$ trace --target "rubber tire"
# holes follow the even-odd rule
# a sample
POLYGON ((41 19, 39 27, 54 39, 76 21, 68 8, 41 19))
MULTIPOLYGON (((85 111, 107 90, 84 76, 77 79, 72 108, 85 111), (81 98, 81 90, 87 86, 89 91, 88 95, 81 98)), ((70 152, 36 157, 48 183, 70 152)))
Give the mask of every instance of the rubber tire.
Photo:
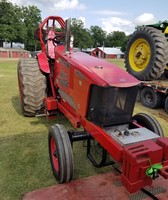
POLYGON ((148 87, 144 87, 141 91, 141 103, 145 106, 152 109, 161 107, 163 101, 162 94, 159 93, 154 91, 152 88, 148 87), (150 99, 148 99, 148 96, 150 96, 150 99), (151 100, 151 101, 148 100, 152 99, 151 100))
POLYGON ((20 59, 18 63, 18 82, 20 97, 22 109, 23 114, 26 116, 32 117, 36 115, 44 106, 44 100, 46 96, 46 78, 44 74, 41 71, 39 67, 37 59, 33 58, 28 58, 26 59, 20 59))
MULTIPOLYGON (((161 79, 167 79, 168 77, 168 69, 166 67, 163 78, 161 79)), ((168 65, 168 64, 167 63, 167 65, 168 65)))
POLYGON ((56 179, 57 179, 59 183, 64 183, 68 182, 72 179, 73 175, 74 167, 73 158, 73 154, 70 140, 67 132, 64 126, 62 125, 56 124, 52 126, 51 126, 49 130, 48 140, 49 150, 50 161, 53 173, 56 179), (56 167, 54 164, 54 156, 52 152, 52 141, 54 138, 56 149, 57 147, 57 157, 56 157, 58 164, 58 169, 56 169, 56 167))
POLYGON ((158 79, 163 73, 164 75, 164 70, 166 69, 168 61, 168 44, 167 39, 162 31, 159 30, 153 27, 146 26, 142 26, 137 29, 128 40, 126 49, 125 58, 125 66, 127 71, 135 77, 139 79, 140 80, 149 80, 158 79), (150 47, 150 52, 151 54, 148 65, 147 64, 146 68, 141 71, 135 71, 131 65, 129 58, 130 49, 135 41, 139 40, 137 39, 143 39, 147 41, 150 47))
POLYGON ((164 107, 166 112, 168 113, 168 96, 167 96, 164 103, 164 107))
POLYGON ((131 118, 134 120, 140 125, 150 130, 155 133, 161 137, 164 137, 164 134, 160 124, 155 118, 147 114, 143 113, 139 113, 135 115, 131 118))

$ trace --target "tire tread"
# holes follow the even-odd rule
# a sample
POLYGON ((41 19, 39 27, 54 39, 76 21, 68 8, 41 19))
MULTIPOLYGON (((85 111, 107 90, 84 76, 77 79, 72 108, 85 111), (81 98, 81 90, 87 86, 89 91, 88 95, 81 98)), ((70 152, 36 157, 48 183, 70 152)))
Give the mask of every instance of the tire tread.
POLYGON ((126 54, 125 64, 126 70, 131 74, 140 80, 150 80, 157 79, 162 76, 167 66, 168 60, 168 42, 163 32, 153 27, 147 26, 141 26, 143 27, 139 27, 132 35, 129 39, 128 41, 125 56, 126 54), (152 52, 151 53, 152 56, 151 57, 148 66, 143 70, 139 72, 134 71, 130 63, 129 58, 129 52, 133 42, 140 38, 144 37, 144 36, 148 38, 149 39, 150 38, 152 52))
POLYGON ((18 65, 18 79, 20 82, 22 95, 23 103, 23 111, 25 116, 35 116, 36 112, 44 107, 44 99, 46 96, 46 78, 44 74, 41 71, 38 64, 37 59, 33 58, 29 58, 25 59, 20 59, 18 65))

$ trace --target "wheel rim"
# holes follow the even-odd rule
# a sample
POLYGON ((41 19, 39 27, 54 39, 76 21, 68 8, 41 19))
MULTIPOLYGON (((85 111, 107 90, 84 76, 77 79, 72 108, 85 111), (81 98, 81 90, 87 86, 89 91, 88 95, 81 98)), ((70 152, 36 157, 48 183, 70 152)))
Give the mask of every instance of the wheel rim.
POLYGON ((154 98, 152 92, 146 92, 145 94, 145 98, 148 103, 151 104, 153 103, 154 98))
POLYGON ((144 39, 141 38, 141 39, 136 40, 132 45, 129 52, 129 56, 130 64, 133 70, 137 72, 143 71, 147 66, 149 62, 151 55, 150 46, 148 42, 144 39))
POLYGON ((55 139, 53 138, 51 138, 50 146, 51 150, 52 159, 53 165, 55 169, 57 172, 57 174, 59 170, 59 166, 58 155, 57 148, 55 143, 55 139))

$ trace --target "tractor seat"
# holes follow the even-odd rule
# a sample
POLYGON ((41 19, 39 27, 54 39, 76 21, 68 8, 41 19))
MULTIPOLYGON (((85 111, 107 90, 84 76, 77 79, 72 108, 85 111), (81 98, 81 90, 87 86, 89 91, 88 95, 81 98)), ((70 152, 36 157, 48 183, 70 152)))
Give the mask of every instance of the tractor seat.
POLYGON ((47 53, 48 57, 51 57, 49 58, 54 59, 55 58, 55 54, 54 51, 55 47, 53 41, 53 40, 55 36, 55 34, 53 30, 49 30, 47 38, 47 53))

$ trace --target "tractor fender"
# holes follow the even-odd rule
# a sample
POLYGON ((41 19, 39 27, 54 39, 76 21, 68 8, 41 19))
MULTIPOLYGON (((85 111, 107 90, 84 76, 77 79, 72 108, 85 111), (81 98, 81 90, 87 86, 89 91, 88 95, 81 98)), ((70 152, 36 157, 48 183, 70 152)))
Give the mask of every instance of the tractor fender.
POLYGON ((49 74, 50 73, 50 69, 47 56, 46 55, 44 52, 40 52, 42 53, 37 54, 37 58, 39 65, 40 69, 45 73, 49 74))

